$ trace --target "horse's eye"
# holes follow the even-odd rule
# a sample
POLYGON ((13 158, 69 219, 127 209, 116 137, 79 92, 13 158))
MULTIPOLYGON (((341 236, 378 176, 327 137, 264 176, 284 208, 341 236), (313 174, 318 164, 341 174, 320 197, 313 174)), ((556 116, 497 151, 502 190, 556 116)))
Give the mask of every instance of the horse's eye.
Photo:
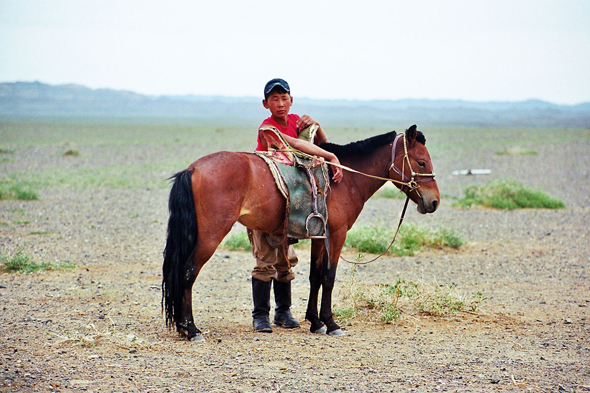
POLYGON ((421 167, 425 167, 425 162, 421 162, 423 161, 419 162, 418 161, 418 165, 421 167))

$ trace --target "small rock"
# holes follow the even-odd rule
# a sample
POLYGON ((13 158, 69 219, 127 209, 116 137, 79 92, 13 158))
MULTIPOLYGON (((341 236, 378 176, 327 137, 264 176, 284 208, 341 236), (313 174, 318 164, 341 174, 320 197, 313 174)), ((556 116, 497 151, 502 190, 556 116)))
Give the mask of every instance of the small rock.
POLYGON ((129 353, 133 354, 136 353, 137 353, 137 349, 135 348, 131 348, 130 350, 129 348, 129 353))
POLYGON ((567 318, 566 318, 564 322, 566 324, 571 324, 573 323, 571 319, 567 318))
POLYGON ((492 384, 499 384, 500 380, 499 378, 492 378, 491 381, 492 384))

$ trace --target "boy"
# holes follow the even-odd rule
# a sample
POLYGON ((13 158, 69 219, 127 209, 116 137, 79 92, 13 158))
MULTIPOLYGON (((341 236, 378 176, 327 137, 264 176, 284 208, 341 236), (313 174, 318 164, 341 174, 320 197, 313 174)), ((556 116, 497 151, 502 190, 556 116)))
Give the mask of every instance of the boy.
MULTIPOLYGON (((253 318, 253 331, 258 332, 273 332, 269 317, 270 305, 270 290, 273 285, 276 305, 274 324, 286 328, 295 328, 300 326, 299 322, 293 317, 290 311, 291 301, 291 282, 294 278, 294 274, 291 269, 298 261, 292 246, 288 246, 288 255, 286 259, 283 252, 281 240, 262 232, 248 229, 248 233, 257 264, 252 273, 252 285, 254 309, 252 314, 253 318)), ((306 153, 321 157, 330 162, 339 164, 338 158, 334 154, 321 149, 318 145, 328 141, 324 131, 319 127, 313 143, 298 138, 299 131, 313 124, 318 124, 316 120, 306 115, 288 114, 294 99, 290 96, 290 87, 285 80, 277 78, 270 81, 265 85, 263 106, 271 112, 271 116, 263 121, 261 125, 270 125, 275 127, 280 131, 291 146, 306 153)), ((332 166, 333 174, 333 179, 337 184, 342 180, 343 174, 341 167, 332 166)), ((256 150, 267 150, 265 142, 258 137, 256 150)))

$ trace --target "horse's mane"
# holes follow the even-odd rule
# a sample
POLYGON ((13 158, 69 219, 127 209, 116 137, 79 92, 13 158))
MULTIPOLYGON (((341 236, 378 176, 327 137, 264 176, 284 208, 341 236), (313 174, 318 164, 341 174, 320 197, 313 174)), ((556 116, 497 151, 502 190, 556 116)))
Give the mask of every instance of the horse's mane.
MULTIPOLYGON (((397 134, 394 130, 384 134, 371 137, 367 139, 351 143, 344 145, 340 145, 332 143, 324 143, 319 146, 323 149, 333 153, 340 158, 365 156, 371 153, 377 148, 390 143, 394 140, 397 134)), ((425 137, 422 132, 418 131, 416 140, 424 145, 425 145, 426 141, 425 137)))

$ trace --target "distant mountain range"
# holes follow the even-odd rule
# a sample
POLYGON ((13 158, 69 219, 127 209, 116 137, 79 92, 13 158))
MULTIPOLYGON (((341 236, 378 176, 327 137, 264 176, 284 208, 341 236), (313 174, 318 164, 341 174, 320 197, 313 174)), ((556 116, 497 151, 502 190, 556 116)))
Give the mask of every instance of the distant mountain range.
MULTIPOLYGON (((268 111, 262 107, 261 98, 246 97, 198 96, 193 95, 177 96, 147 96, 128 91, 105 89, 92 89, 78 85, 50 85, 37 82, 17 82, 13 83, 0 83, 0 117, 88 117, 111 118, 163 118, 183 120, 192 119, 220 122, 238 122, 246 119, 258 121, 268 116, 268 111)), ((411 124, 432 125, 570 127, 590 127, 590 103, 575 105, 559 105, 537 100, 530 100, 518 102, 475 102, 456 100, 425 100, 415 99, 393 100, 319 100, 296 97, 293 111, 300 114, 307 113, 324 123, 358 125, 366 124, 377 125, 411 124)))

